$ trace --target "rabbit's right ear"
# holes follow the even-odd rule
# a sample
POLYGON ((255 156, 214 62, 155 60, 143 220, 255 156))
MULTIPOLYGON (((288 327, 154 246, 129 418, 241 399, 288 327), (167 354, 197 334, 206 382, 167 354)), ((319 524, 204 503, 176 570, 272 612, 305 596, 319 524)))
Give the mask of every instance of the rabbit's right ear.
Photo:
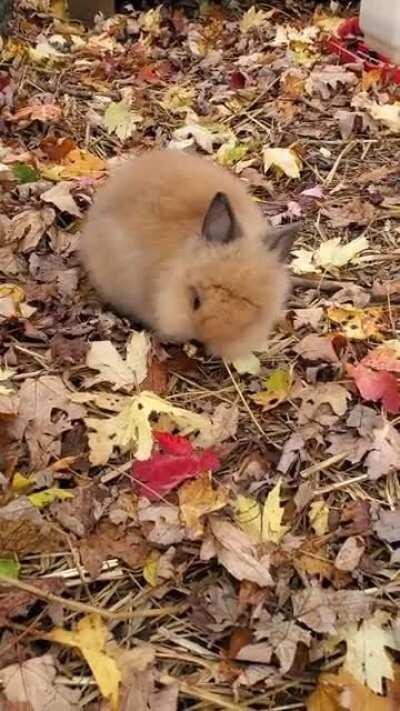
POLYGON ((236 222, 228 197, 223 192, 218 192, 213 199, 209 207, 202 226, 202 235, 208 241, 215 244, 226 244, 235 239, 238 233, 236 222))

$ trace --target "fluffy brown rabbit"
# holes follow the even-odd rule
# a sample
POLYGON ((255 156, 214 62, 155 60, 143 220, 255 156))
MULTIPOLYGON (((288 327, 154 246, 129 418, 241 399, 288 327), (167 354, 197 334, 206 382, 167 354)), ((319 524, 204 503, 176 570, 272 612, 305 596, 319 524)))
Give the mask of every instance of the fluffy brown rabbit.
POLYGON ((296 230, 291 226, 275 231, 269 226, 239 179, 206 159, 176 151, 166 150, 150 152, 122 165, 98 192, 82 233, 82 257, 92 283, 104 300, 121 313, 154 329, 167 340, 179 341, 196 340, 202 342, 209 352, 230 360, 243 357, 264 344, 269 331, 279 316, 289 290, 289 279, 285 264, 296 230))

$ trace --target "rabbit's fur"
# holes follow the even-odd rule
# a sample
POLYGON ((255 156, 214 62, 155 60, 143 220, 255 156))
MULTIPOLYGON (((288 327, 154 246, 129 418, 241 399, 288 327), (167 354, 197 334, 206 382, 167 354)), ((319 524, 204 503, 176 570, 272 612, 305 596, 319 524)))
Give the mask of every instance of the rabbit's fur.
POLYGON ((153 328, 164 338, 177 341, 198 340, 212 353, 230 360, 244 356, 264 344, 267 335, 280 313, 289 290, 289 279, 284 262, 293 240, 294 229, 284 230, 282 235, 275 234, 249 196, 241 181, 227 171, 201 157, 188 155, 178 151, 166 150, 150 152, 133 160, 127 160, 98 192, 82 233, 82 256, 91 281, 105 301, 120 312, 153 328))

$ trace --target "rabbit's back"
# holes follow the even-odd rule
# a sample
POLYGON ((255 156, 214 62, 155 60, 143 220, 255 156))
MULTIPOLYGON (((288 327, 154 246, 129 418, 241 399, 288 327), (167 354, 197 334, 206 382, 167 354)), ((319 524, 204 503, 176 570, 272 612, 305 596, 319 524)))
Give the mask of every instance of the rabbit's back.
POLYGON ((216 193, 223 192, 228 196, 238 221, 251 237, 265 234, 265 225, 260 211, 253 203, 240 180, 223 169, 203 158, 168 150, 150 152, 119 167, 97 194, 82 233, 81 247, 83 260, 93 283, 104 299, 124 314, 135 315, 151 325, 152 319, 152 290, 157 287, 160 274, 189 238, 199 234, 208 206, 216 193))

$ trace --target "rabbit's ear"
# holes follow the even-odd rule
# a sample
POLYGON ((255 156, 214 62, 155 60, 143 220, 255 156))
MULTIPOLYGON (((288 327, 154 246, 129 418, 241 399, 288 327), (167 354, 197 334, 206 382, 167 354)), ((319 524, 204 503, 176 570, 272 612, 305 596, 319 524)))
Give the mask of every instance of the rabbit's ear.
POLYGON ((284 225, 274 228, 268 232, 265 238, 265 244, 269 250, 274 251, 278 254, 279 260, 283 262, 287 261, 291 249, 297 237, 298 233, 303 223, 300 222, 293 223, 284 225))
POLYGON ((218 192, 211 202, 204 220, 202 227, 202 235, 208 241, 215 244, 227 244, 233 240, 238 236, 238 232, 236 222, 228 197, 222 192, 218 192))

